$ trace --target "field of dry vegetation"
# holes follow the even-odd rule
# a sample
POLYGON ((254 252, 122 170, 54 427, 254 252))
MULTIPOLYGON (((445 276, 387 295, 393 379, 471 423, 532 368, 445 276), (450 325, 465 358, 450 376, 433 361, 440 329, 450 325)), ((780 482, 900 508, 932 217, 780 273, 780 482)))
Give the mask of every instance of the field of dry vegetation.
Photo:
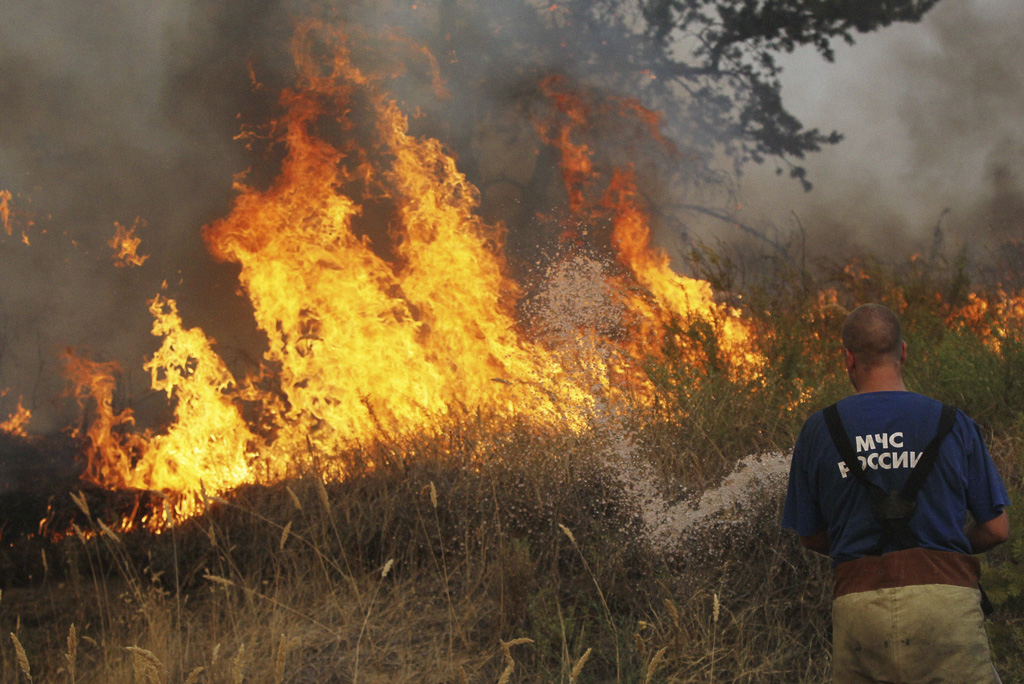
POLYGON ((980 422, 1014 500, 1012 541, 986 559, 984 581, 998 609, 988 625, 1003 682, 1024 682, 1024 522, 1020 518, 1024 440, 1024 307, 993 287, 969 287, 965 270, 943 264, 884 267, 865 261, 810 281, 787 274, 770 289, 750 285, 742 300, 766 363, 763 377, 737 380, 717 364, 714 335, 697 323, 680 321, 677 339, 703 351, 697 364, 665 350, 666 361, 648 367, 659 403, 582 435, 551 433, 473 413, 452 416, 435 430, 321 458, 342 459, 350 476, 342 482, 323 482, 314 463, 305 474, 271 487, 248 487, 209 501, 204 513, 159 535, 110 532, 101 491, 75 493, 76 529, 60 541, 23 540, 0 548, 0 683, 328 683, 819 682, 828 680, 830 573, 827 561, 804 550, 778 525, 784 486, 778 470, 805 416, 846 393, 835 336, 846 306, 865 300, 884 301, 900 310, 911 346, 910 387, 961 407, 980 422), (674 514, 667 537, 652 535, 651 500, 674 514), (709 515, 698 514, 719 493, 709 515), (761 462, 750 454, 777 454, 761 462))

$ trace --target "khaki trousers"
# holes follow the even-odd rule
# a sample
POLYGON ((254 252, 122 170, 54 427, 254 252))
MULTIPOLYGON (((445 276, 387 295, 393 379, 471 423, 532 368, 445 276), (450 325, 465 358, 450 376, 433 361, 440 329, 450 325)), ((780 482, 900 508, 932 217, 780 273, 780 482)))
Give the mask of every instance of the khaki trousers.
POLYGON ((925 584, 860 591, 839 596, 833 602, 834 684, 998 684, 1000 680, 992 665, 980 602, 980 592, 973 588, 940 584, 925 584))

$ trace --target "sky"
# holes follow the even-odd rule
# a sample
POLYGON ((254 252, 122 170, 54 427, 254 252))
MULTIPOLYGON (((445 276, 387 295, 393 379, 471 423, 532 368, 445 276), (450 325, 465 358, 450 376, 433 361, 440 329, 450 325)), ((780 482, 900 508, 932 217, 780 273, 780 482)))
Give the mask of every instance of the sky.
MULTIPOLYGON (((147 301, 159 292, 176 298, 187 326, 201 326, 228 359, 259 357, 252 316, 237 288, 237 267, 213 261, 202 242, 200 228, 230 211, 233 178, 252 162, 238 140, 238 112, 267 105, 240 68, 256 43, 287 45, 289 6, 306 0, 106 0, 94 4, 71 0, 5 0, 0 8, 0 190, 11 191, 11 237, 0 228, 0 393, 0 420, 22 399, 44 430, 74 421, 57 359, 62 348, 74 347, 92 358, 117 361, 122 365, 121 399, 140 405, 162 405, 141 365, 156 348, 147 301), (109 245, 115 222, 128 227, 137 223, 140 252, 150 256, 142 268, 115 268, 109 245)), ((740 218, 768 234, 791 237, 797 221, 806 229, 812 254, 836 257, 857 248, 896 254, 929 250, 940 217, 946 251, 967 248, 983 258, 1020 231, 1024 207, 1024 5, 1014 0, 944 0, 918 24, 896 25, 838 47, 833 65, 806 49, 784 57, 783 98, 807 126, 844 133, 844 141, 804 160, 815 189, 808 194, 770 164, 748 167, 739 180, 740 218)), ((272 51, 258 55, 262 77, 273 77, 282 55, 272 51)), ((707 223, 714 237, 729 241, 735 233, 727 225, 707 223)))

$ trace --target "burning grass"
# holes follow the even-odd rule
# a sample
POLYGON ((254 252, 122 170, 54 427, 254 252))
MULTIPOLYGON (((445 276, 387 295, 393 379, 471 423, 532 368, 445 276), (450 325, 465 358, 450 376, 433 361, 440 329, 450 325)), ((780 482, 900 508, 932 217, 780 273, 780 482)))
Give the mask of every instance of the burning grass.
MULTIPOLYGON (((680 518, 682 545, 657 545, 645 508, 652 500, 691 511, 706 495, 726 489, 747 454, 787 450, 805 414, 845 392, 832 344, 843 306, 862 296, 888 301, 902 311, 913 353, 907 379, 915 388, 958 404, 979 419, 1016 502, 1012 544, 991 554, 984 577, 999 610, 990 624, 998 667, 1009 682, 1024 663, 1024 627, 1019 618, 1024 588, 1019 514, 1024 436, 1018 367, 1024 362, 1021 327, 999 313, 999 292, 966 298, 967 308, 940 298, 914 298, 902 271, 889 271, 871 280, 876 293, 856 292, 840 283, 831 293, 751 311, 767 376, 755 381, 731 373, 716 360, 714 340, 701 325, 679 321, 679 334, 702 341, 701 355, 676 355, 670 345, 647 368, 659 401, 601 417, 586 432, 555 431, 497 416, 463 415, 419 435, 316 456, 303 473, 271 485, 246 485, 206 501, 201 513, 156 535, 145 532, 116 533, 93 506, 76 519, 82 532, 55 543, 7 546, 2 553, 6 587, 0 601, 2 633, 14 633, 35 682, 461 682, 649 682, 812 682, 827 677, 830 570, 777 527, 782 484, 764 482, 766 463, 749 462, 740 495, 705 518, 680 518), (342 482, 321 477, 340 468, 349 474, 342 482), (990 303, 979 318, 979 297, 990 303)), ((4 684, 27 680, 14 639, 0 645, 4 684)))
MULTIPOLYGON (((158 536, 140 532, 117 536, 95 520, 94 535, 70 537, 47 549, 31 585, 8 588, 2 597, 4 628, 19 635, 37 682, 68 679, 65 636, 73 623, 84 641, 78 648, 77 681, 132 681, 137 654, 124 650, 131 645, 147 650, 160 663, 159 681, 181 681, 198 667, 206 667, 201 681, 268 681, 498 681, 508 664, 500 643, 524 636, 532 640, 510 648, 518 681, 565 681, 588 648, 592 651, 581 672, 590 680, 636 679, 663 644, 677 641, 684 651, 661 655, 660 668, 706 670, 711 662, 703 647, 711 632, 705 615, 716 592, 724 606, 715 662, 721 677, 728 676, 731 644, 751 637, 736 629, 737 598, 721 584, 746 584, 742 597, 758 590, 740 577, 751 570, 716 559, 727 574, 715 573, 694 550, 659 557, 648 547, 642 522, 608 465, 593 456, 602 446, 589 439, 507 430, 495 437, 493 424, 458 426, 440 436, 399 446, 378 445, 391 461, 340 483, 325 483, 314 473, 270 487, 246 487, 210 504, 204 514, 158 536), (285 660, 285 679, 277 679, 277 660, 285 660), (494 450, 485 461, 478 460, 482 450, 494 450)), ((5 644, 4 682, 18 681, 12 644, 5 644)), ((766 556, 753 564, 776 575, 791 569, 766 556)), ((754 653, 752 644, 732 651, 754 653)))

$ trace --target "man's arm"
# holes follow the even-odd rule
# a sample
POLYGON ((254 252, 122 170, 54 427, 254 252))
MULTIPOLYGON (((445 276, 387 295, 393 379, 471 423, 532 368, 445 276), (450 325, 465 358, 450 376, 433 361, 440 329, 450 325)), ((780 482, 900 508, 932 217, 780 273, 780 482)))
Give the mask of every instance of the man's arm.
POLYGON ((994 547, 1007 541, 1009 537, 1009 520, 1007 514, 1004 510, 1000 515, 983 523, 972 521, 965 530, 966 534, 971 546, 972 553, 977 554, 987 551, 994 547))
POLYGON ((828 555, 830 546, 827 532, 825 531, 809 536, 799 535, 799 541, 804 547, 823 555, 828 555))

